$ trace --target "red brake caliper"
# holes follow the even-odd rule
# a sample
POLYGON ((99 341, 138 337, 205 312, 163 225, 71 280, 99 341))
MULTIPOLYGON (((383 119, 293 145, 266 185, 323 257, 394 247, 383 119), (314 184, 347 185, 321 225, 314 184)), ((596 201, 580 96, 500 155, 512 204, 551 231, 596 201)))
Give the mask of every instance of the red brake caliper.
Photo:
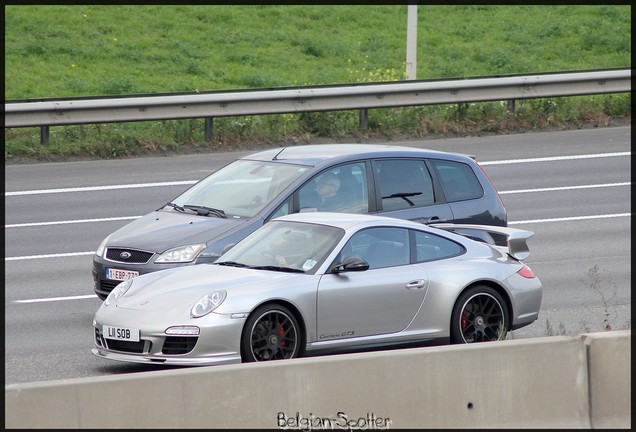
POLYGON ((461 322, 461 326, 463 332, 466 329, 467 325, 467 319, 468 313, 466 312, 465 311, 462 315, 461 322))
POLYGON ((281 344, 280 342, 281 347, 285 347, 286 343, 286 342, 282 337, 284 334, 284 330, 281 324, 279 323, 277 323, 278 329, 278 331, 281 337, 281 344))

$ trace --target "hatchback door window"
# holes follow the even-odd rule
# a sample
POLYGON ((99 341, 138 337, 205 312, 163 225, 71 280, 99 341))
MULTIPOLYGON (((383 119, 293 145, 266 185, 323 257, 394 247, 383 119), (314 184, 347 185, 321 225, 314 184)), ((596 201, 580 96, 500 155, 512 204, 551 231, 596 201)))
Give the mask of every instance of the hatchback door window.
POLYGON ((268 221, 275 218, 286 215, 291 213, 290 208, 291 210, 291 204, 292 200, 293 199, 289 198, 283 202, 267 219, 267 221, 268 221))
POLYGON ((430 174, 424 162, 420 160, 379 160, 375 163, 377 179, 381 195, 382 211, 389 211, 409 208, 426 206, 434 204, 434 195, 432 182, 430 174))
POLYGON ((324 171, 313 178, 298 191, 300 210, 316 209, 318 211, 329 211, 351 213, 366 213, 368 209, 368 196, 365 164, 361 162, 337 166, 324 171))

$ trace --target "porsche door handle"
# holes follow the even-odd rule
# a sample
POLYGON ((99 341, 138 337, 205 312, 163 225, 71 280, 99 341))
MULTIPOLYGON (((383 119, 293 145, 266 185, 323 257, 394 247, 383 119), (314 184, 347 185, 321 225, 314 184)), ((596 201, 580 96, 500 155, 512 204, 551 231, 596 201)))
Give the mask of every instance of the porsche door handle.
POLYGON ((410 290, 418 290, 423 288, 427 285, 425 280, 414 280, 412 281, 411 281, 406 284, 406 288, 410 290))

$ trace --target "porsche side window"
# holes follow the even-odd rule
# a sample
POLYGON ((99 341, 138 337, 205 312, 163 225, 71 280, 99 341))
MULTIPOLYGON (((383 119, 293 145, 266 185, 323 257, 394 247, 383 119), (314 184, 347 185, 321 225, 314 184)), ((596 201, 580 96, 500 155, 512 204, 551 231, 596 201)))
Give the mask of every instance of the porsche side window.
POLYGON ((446 258, 448 258, 462 254, 464 252, 464 248, 460 245, 448 239, 435 235, 418 231, 414 231, 414 235, 416 248, 416 262, 423 262, 446 258))
POLYGON ((480 183, 471 167, 463 163, 443 160, 430 160, 433 166, 441 183, 447 201, 450 202, 480 198, 485 194, 480 183))
POLYGON ((348 242, 343 249, 342 256, 343 258, 350 255, 358 256, 366 260, 369 264, 369 268, 373 269, 397 266, 409 263, 409 243, 408 230, 399 228, 374 228, 361 231, 355 234, 348 242))
POLYGON ((378 160, 375 164, 381 197, 382 210, 387 211, 426 206, 434 204, 434 195, 431 177, 423 160, 397 160, 378 160))

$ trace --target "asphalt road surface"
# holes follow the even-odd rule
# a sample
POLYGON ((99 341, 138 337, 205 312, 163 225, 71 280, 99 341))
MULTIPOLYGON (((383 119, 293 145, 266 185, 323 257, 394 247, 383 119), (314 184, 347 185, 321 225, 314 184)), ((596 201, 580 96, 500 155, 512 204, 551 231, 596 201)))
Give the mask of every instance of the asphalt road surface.
MULTIPOLYGON (((94 295, 91 271, 93 253, 104 237, 130 221, 159 207, 198 180, 245 152, 233 153, 228 152, 167 157, 153 157, 117 160, 5 165, 5 384, 22 383, 165 369, 169 367, 120 363, 95 357, 90 353, 93 346, 92 317, 102 302, 94 295)), ((475 156, 500 192, 508 212, 510 226, 532 230, 536 234, 529 242, 531 254, 526 261, 543 282, 544 296, 539 320, 510 334, 509 338, 527 338, 631 328, 631 127, 616 127, 583 130, 396 142, 392 143, 471 154, 475 156)))

